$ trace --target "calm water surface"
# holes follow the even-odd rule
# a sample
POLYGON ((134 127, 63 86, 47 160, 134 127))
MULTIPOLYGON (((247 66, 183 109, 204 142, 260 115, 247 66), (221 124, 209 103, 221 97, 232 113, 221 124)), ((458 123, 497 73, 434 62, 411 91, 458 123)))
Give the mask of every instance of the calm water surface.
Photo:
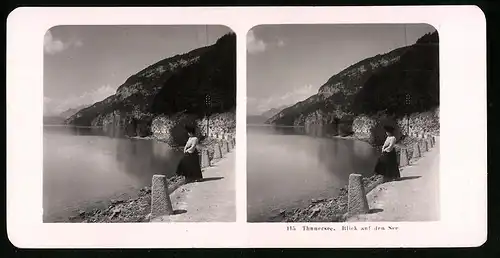
POLYGON ((374 166, 378 157, 377 150, 373 148, 367 143, 353 140, 341 139, 328 139, 305 135, 299 128, 276 128, 264 126, 247 126, 247 174, 248 222, 263 222, 278 214, 281 209, 300 207, 307 205, 311 199, 332 197, 338 193, 339 189, 347 184, 349 174, 357 173, 367 176, 372 175, 374 166))
POLYGON ((104 133, 101 129, 81 128, 57 126, 44 126, 43 141, 44 150, 43 179, 43 199, 44 221, 49 222, 65 221, 69 216, 90 206, 104 207, 110 199, 117 198, 124 195, 133 195, 139 189, 145 186, 150 186, 153 174, 174 175, 177 164, 182 156, 182 152, 172 150, 165 144, 150 140, 132 139, 120 137, 120 132, 115 132, 111 135, 104 133))

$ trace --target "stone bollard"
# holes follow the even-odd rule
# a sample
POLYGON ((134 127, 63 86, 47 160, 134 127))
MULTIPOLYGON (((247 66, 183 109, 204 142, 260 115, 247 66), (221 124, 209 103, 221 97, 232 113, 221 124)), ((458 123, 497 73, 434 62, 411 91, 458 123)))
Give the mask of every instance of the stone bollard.
POLYGON ((421 151, 423 152, 427 152, 428 150, 428 148, 427 141, 423 140, 421 140, 421 144, 422 146, 421 151))
POLYGON ((369 210, 367 199, 365 191, 362 180, 362 176, 359 174, 349 174, 348 197, 348 215, 350 216, 367 213, 369 210))
POLYGON ((429 149, 433 147, 433 144, 431 138, 429 138, 431 137, 427 138, 426 142, 427 140, 427 143, 429 149))
POLYGON ((208 150, 204 149, 203 148, 201 155, 201 159, 200 164, 202 168, 209 167, 210 167, 210 161, 208 153, 208 150))
POLYGON ((214 149, 214 159, 221 159, 222 157, 222 152, 220 144, 216 143, 218 144, 215 144, 214 149))
POLYGON ((219 142, 221 149, 221 153, 223 157, 227 152, 226 151, 226 147, 225 149, 224 143, 223 141, 219 141, 219 142))
POLYGON ((421 157, 420 148, 418 143, 414 144, 414 146, 412 158, 417 159, 415 158, 419 158, 421 157))
POLYGON ((400 156, 399 165, 400 167, 407 166, 409 165, 408 154, 407 150, 406 148, 402 148, 400 151, 400 156))
POLYGON ((173 209, 172 205, 168 191, 168 186, 167 181, 165 175, 154 175, 152 179, 151 200, 151 215, 153 218, 158 216, 169 215, 173 215, 173 209))

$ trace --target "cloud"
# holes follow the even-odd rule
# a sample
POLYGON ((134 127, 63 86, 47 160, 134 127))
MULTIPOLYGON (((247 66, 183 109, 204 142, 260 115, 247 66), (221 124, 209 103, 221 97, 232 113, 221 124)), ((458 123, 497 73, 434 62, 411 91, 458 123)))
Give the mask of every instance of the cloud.
POLYGON ((264 112, 272 108, 291 105, 304 100, 317 93, 317 89, 316 89, 311 85, 307 85, 295 88, 292 90, 286 93, 259 99, 252 97, 247 98, 248 113, 255 113, 259 114, 264 112))
POLYGON ((45 34, 44 39, 44 49, 45 53, 51 54, 55 54, 63 51, 73 46, 74 47, 79 47, 83 46, 83 42, 80 40, 72 40, 65 42, 59 39, 54 38, 50 30, 45 34))
POLYGON ((252 54, 262 52, 266 51, 267 45, 263 40, 259 39, 256 38, 254 33, 253 30, 250 30, 247 35, 247 51, 252 54))
POLYGON ((264 40, 257 38, 253 30, 250 30, 247 35, 247 49, 248 53, 253 54, 264 52, 274 47, 281 47, 285 46, 285 43, 283 39, 279 39, 278 41, 274 42, 265 42, 264 40))
POLYGON ((74 43, 74 44, 76 47, 80 47, 83 46, 83 42, 80 40, 76 40, 74 43))
POLYGON ((103 100, 108 97, 116 93, 116 88, 109 85, 104 85, 96 89, 85 92, 83 94, 75 96, 71 96, 61 100, 57 100, 44 97, 44 114, 59 114, 65 111, 70 108, 78 107, 84 105, 89 105, 103 100))

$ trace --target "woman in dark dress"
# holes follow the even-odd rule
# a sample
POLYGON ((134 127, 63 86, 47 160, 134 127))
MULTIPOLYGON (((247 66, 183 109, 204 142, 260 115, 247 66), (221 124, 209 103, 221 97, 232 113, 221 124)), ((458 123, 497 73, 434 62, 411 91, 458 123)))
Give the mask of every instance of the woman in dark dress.
POLYGON ((200 159, 197 147, 199 139, 195 135, 195 127, 187 125, 185 128, 187 132, 189 137, 185 145, 184 150, 184 155, 180 162, 177 170, 177 174, 185 177, 187 182, 193 182, 202 179, 202 173, 200 163, 200 159))
POLYGON ((382 152, 379 158, 375 168, 375 173, 384 176, 384 180, 388 181, 396 179, 400 177, 399 166, 397 160, 397 156, 395 148, 396 139, 394 135, 394 128, 390 126, 384 126, 385 131, 387 136, 383 146, 382 147, 382 152))

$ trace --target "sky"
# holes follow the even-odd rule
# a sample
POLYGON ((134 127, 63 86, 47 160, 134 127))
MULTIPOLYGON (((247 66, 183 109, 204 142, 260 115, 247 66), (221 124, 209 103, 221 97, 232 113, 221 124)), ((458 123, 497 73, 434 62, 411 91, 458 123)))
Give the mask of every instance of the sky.
POLYGON ((247 114, 252 115, 258 115, 272 108, 294 104, 316 94, 319 88, 331 77, 351 65, 366 58, 385 53, 403 46, 414 44, 417 39, 429 32, 436 31, 432 26, 424 24, 363 24, 347 25, 319 24, 308 24, 302 25, 288 24, 286 25, 262 25, 254 27, 247 35, 247 114))
POLYGON ((110 26, 59 26, 51 28, 44 36, 44 115, 56 115, 70 108, 91 104, 102 100, 115 93, 117 88, 129 77, 150 65, 165 58, 188 52, 194 49, 215 43, 217 39, 230 31, 229 27, 214 25, 194 25, 120 26, 112 25, 110 26))

